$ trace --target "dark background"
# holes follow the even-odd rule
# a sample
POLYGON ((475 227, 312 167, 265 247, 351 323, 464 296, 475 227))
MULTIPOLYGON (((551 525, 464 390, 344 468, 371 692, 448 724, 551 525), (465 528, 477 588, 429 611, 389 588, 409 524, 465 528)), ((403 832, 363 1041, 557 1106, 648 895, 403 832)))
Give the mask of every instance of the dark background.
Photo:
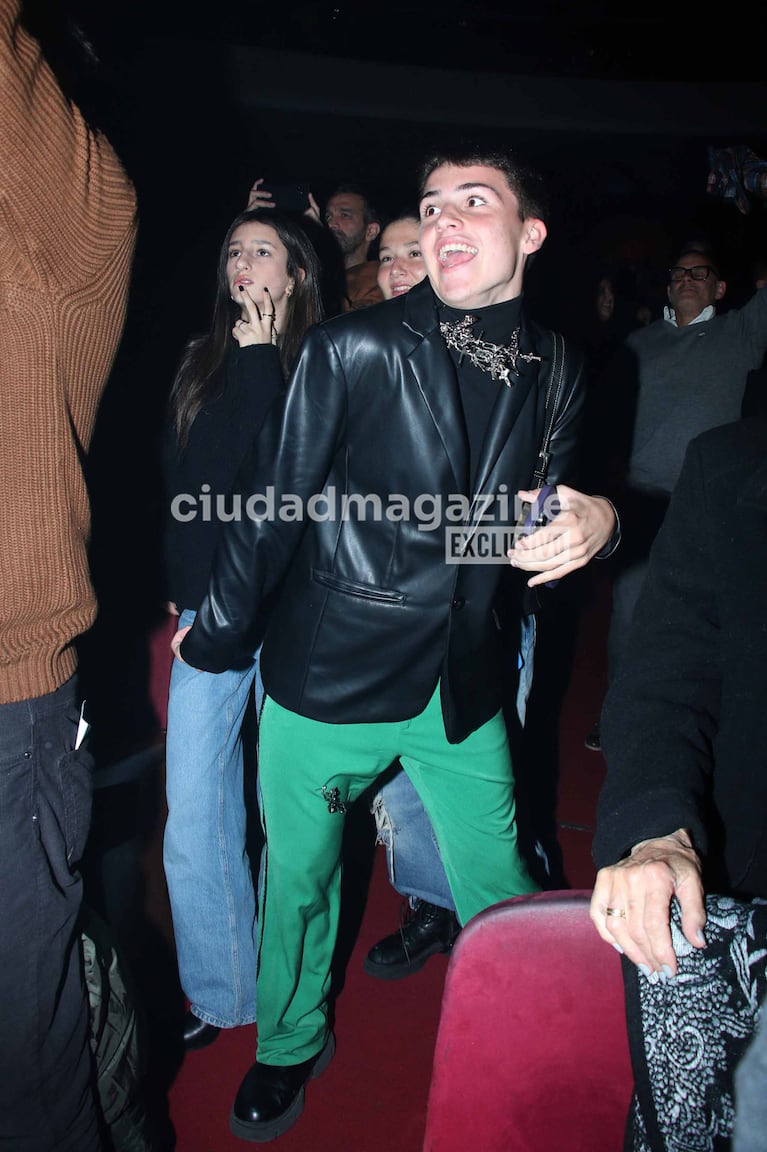
MULTIPOLYGON (((528 289, 564 328, 592 264, 613 253, 664 270, 674 245, 691 233, 709 232, 732 257, 736 277, 745 254, 761 239, 763 211, 744 217, 735 207, 707 195, 708 148, 744 144, 767 157, 767 98, 761 29, 740 10, 730 22, 721 9, 708 25, 699 6, 645 4, 637 11, 597 0, 539 0, 537 4, 443 2, 437 5, 302 2, 289 0, 246 6, 222 2, 183 4, 175 0, 68 0, 95 45, 110 86, 110 128, 140 191, 143 221, 142 250, 174 232, 169 223, 175 215, 182 233, 174 238, 176 268, 196 294, 184 301, 193 321, 205 323, 206 312, 196 313, 198 293, 209 300, 210 271, 222 235, 231 217, 242 207, 253 179, 308 181, 320 202, 339 178, 360 179, 385 211, 394 211, 410 196, 415 165, 432 144, 466 135, 511 144, 545 173, 553 197, 549 239, 528 289)), ((158 260, 158 275, 173 277, 173 266, 158 260)))
MULTIPOLYGON (((158 618, 162 597, 159 533, 161 498, 157 451, 168 389, 185 339, 208 324, 218 248, 231 218, 243 208, 253 179, 307 181, 320 202, 340 178, 362 180, 384 211, 395 211, 411 197, 416 163, 431 147, 469 134, 490 144, 509 144, 544 172, 552 198, 548 240, 529 274, 525 293, 536 316, 576 338, 592 300, 596 271, 606 258, 632 264, 661 302, 666 268, 681 240, 708 234, 726 259, 732 305, 748 294, 747 259, 765 240, 765 201, 753 200, 749 214, 706 192, 710 148, 746 145, 767 159, 767 108, 762 29, 740 8, 708 20, 701 6, 647 4, 628 12, 616 3, 540 0, 536 3, 305 3, 276 0, 260 4, 182 3, 172 0, 62 0, 98 56, 98 112, 137 186, 141 221, 132 297, 125 337, 100 413, 90 466, 94 506, 94 570, 102 607, 93 642, 117 629, 136 657, 125 656, 123 675, 144 677, 146 622, 158 618)), ((130 714, 114 722, 112 732, 152 725, 152 716, 130 691, 116 694, 100 670, 93 691, 130 714)))

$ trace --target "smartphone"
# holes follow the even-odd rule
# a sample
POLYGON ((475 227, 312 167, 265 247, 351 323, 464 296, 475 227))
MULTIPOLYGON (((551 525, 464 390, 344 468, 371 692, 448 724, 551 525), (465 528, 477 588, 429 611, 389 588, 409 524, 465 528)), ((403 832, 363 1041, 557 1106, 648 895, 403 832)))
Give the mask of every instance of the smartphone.
MULTIPOLYGON (((533 502, 526 501, 522 502, 521 513, 515 525, 515 534, 520 535, 529 535, 549 523, 558 514, 561 509, 556 487, 552 485, 544 485, 533 502)), ((558 580, 546 581, 545 587, 552 588, 557 585, 558 580)))
POLYGON ((555 485, 545 485, 540 491, 538 496, 532 503, 528 501, 522 502, 520 516, 516 524, 516 532, 520 535, 529 535, 539 528, 548 524, 561 509, 555 485))
POLYGON ((309 197, 309 182, 298 181, 269 184, 265 181, 264 187, 269 191, 277 209, 292 212, 304 212, 310 208, 309 197))

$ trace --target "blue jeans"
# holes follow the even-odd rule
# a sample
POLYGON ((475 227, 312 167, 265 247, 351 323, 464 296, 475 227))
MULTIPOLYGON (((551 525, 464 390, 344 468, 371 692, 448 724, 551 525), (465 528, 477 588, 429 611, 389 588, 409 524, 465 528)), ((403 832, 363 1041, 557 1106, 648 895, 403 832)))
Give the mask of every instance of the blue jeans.
MULTIPOLYGON (((166 743, 166 789, 168 813, 164 836, 164 865, 171 907, 181 986, 196 1017, 218 1027, 232 1027, 256 1021, 256 903, 251 862, 246 851, 246 813, 242 724, 253 685, 259 712, 263 697, 257 654, 247 670, 232 670, 217 674, 199 671, 175 659, 171 672, 166 743)), ((192 623, 196 613, 187 609, 180 614, 179 628, 192 623)))
POLYGON ((97 1152, 102 1148, 94 1099, 88 998, 83 978, 79 923, 83 886, 77 867, 84 851, 91 819, 93 757, 82 747, 74 751, 79 715, 78 687, 74 678, 55 691, 39 698, 0 706, 0 1147, 10 1152, 97 1152))
MULTIPOLYGON (((386 847, 389 877, 392 886, 412 904, 421 900, 455 911, 454 903, 432 826, 417 792, 406 773, 400 768, 374 796, 371 807, 376 823, 377 841, 386 847)), ((527 703, 532 685, 535 641, 535 617, 524 616, 521 624, 516 706, 520 724, 524 724, 527 703)))

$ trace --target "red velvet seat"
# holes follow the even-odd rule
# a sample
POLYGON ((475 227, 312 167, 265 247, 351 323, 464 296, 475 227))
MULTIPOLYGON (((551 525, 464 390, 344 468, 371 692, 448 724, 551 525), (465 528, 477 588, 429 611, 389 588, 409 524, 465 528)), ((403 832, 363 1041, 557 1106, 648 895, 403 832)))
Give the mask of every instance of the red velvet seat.
POLYGON ((590 891, 544 892, 505 901, 481 912, 466 925, 453 948, 446 976, 429 1095, 424 1152, 620 1152, 633 1084, 626 1029, 621 957, 598 937, 588 916, 590 891))
POLYGON ((168 614, 153 628, 149 638, 149 652, 150 656, 149 671, 150 680, 149 687, 150 698, 156 714, 159 727, 163 734, 167 726, 167 718, 169 683, 173 659, 170 643, 178 627, 178 617, 168 614))

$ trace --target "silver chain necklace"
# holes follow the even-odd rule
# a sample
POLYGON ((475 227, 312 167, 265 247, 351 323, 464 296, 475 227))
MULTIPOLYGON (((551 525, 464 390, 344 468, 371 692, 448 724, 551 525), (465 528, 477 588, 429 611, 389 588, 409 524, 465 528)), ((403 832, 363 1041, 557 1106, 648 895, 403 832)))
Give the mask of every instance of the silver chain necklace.
POLYGON ((492 380, 500 380, 508 387, 512 387, 511 372, 518 377, 517 361, 541 361, 541 356, 519 353, 519 327, 513 331, 508 345, 500 345, 480 339, 471 331, 471 327, 478 321, 479 317, 468 314, 460 320, 440 322, 440 330, 449 348, 454 348, 460 355, 459 364, 466 358, 481 370, 489 373, 492 380))

